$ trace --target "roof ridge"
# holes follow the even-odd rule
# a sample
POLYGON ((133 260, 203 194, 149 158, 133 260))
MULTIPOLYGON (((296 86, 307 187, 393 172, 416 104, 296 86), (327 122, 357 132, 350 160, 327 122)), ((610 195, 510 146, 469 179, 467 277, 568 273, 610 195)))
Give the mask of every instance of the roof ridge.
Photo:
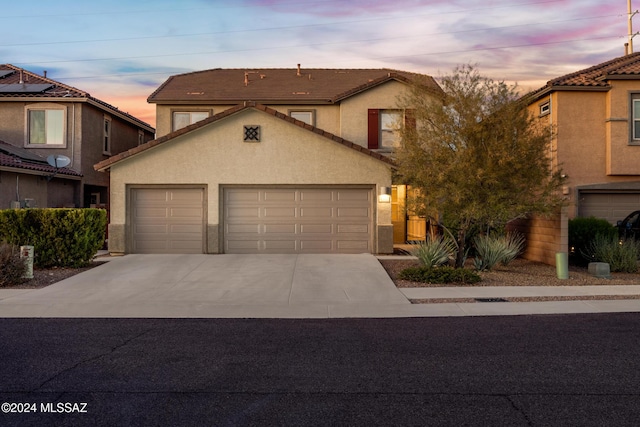
MULTIPOLYGON (((614 58, 605 62, 598 64, 552 79, 547 82, 547 84, 553 85, 554 83, 569 79, 573 77, 577 77, 581 75, 585 75, 600 70, 611 71, 611 67, 618 68, 638 60, 640 52, 637 52, 614 58)), ((603 73, 600 76, 607 73, 603 73)))

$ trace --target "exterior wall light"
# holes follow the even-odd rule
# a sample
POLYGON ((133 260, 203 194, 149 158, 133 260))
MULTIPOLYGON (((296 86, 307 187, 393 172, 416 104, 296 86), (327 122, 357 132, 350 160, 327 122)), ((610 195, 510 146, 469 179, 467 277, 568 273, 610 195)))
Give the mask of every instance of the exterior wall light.
POLYGON ((392 192, 391 187, 380 187, 380 192, 378 198, 379 203, 390 203, 391 201, 391 196, 392 192))

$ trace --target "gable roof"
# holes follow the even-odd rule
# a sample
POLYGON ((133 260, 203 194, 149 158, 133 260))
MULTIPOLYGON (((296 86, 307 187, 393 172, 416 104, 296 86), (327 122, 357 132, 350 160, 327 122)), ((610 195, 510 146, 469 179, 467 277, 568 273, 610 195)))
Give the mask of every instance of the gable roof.
POLYGON ((232 115, 248 109, 253 109, 261 111, 293 125, 314 133, 334 142, 342 145, 393 166, 396 164, 391 158, 370 150, 366 148, 318 128, 279 112, 273 109, 254 102, 245 102, 244 104, 228 109, 220 113, 151 141, 118 154, 111 157, 94 165, 94 170, 104 171, 119 162, 158 146, 168 142, 178 137, 189 133, 215 122, 220 121, 232 115))
POLYGON ((87 92, 9 64, 0 64, 0 100, 46 100, 87 102, 107 112, 120 117, 129 122, 150 132, 155 132, 155 129, 145 122, 103 101, 93 97, 87 92))
POLYGON ((17 147, 0 140, 0 169, 11 170, 24 173, 33 173, 39 175, 46 175, 53 174, 66 176, 67 178, 78 179, 82 174, 66 167, 57 169, 49 165, 46 159, 36 154, 21 147, 17 147))
POLYGON ((360 92, 392 80, 408 83, 413 81, 421 82, 436 93, 442 93, 441 89, 432 77, 414 73, 389 69, 292 69, 273 68, 269 69, 213 69, 172 76, 147 98, 149 103, 183 103, 187 104, 208 103, 237 104, 247 101, 253 101, 259 103, 332 104, 360 92))
POLYGON ((548 81, 545 86, 531 93, 529 96, 536 98, 553 91, 562 90, 587 90, 596 91, 603 90, 605 91, 611 88, 608 80, 631 79, 636 79, 640 80, 640 52, 636 52, 604 62, 600 64, 559 77, 548 81))

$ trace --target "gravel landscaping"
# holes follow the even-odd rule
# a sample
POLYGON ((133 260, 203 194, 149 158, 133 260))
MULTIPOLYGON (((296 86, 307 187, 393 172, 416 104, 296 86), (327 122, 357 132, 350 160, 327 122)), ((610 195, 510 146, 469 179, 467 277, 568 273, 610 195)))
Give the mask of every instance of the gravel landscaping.
MULTIPOLYGON (((611 279, 598 278, 589 274, 586 268, 569 266, 569 279, 563 280, 557 278, 556 267, 523 259, 518 259, 507 266, 496 266, 493 271, 479 273, 483 280, 476 284, 466 286, 574 286, 597 285, 635 285, 640 284, 640 273, 611 273, 611 279)), ((432 284, 402 280, 398 279, 398 275, 403 269, 414 266, 420 266, 416 260, 404 259, 400 258, 379 260, 397 287, 432 287, 455 286, 465 286, 461 284, 432 284)), ((467 260, 467 268, 472 268, 472 260, 467 260)))

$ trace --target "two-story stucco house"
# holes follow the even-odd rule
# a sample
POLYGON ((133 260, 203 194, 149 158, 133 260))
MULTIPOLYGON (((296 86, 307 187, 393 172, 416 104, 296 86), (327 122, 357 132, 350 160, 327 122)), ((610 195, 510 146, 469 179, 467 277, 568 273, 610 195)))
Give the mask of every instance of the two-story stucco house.
MULTIPOLYGON (((158 139, 98 163, 95 169, 111 173, 111 214, 109 250, 116 253, 329 253, 389 253, 393 251, 395 221, 402 230, 406 222, 401 199, 404 188, 392 192, 392 149, 398 142, 395 125, 405 119, 405 111, 398 108, 398 98, 418 75, 387 69, 306 69, 299 67, 288 69, 215 69, 172 76, 149 97, 148 102, 156 104, 158 139)), ((436 97, 442 91, 433 79, 422 75, 436 97)), ((395 239, 403 243, 407 237, 396 232, 395 239)))
POLYGON ((93 165, 113 155, 144 143, 154 138, 155 129, 140 120, 92 96, 88 93, 46 77, 8 64, 0 65, 0 153, 0 210, 16 206, 29 207, 77 207, 104 206, 108 204, 109 175, 94 170, 93 165), (57 170, 46 162, 50 155, 67 157, 70 162, 65 168, 57 170))
POLYGON ((624 56, 551 80, 544 87, 526 96, 532 113, 538 116, 541 122, 555 127, 557 133, 550 145, 550 155, 555 165, 560 165, 567 178, 566 184, 562 191, 567 201, 567 208, 555 218, 547 220, 539 218, 530 221, 525 229, 528 234, 528 248, 525 257, 553 264, 555 252, 568 252, 568 239, 567 226, 568 220, 577 216, 593 216, 606 219, 614 224, 633 211, 640 209, 640 52, 624 56))

